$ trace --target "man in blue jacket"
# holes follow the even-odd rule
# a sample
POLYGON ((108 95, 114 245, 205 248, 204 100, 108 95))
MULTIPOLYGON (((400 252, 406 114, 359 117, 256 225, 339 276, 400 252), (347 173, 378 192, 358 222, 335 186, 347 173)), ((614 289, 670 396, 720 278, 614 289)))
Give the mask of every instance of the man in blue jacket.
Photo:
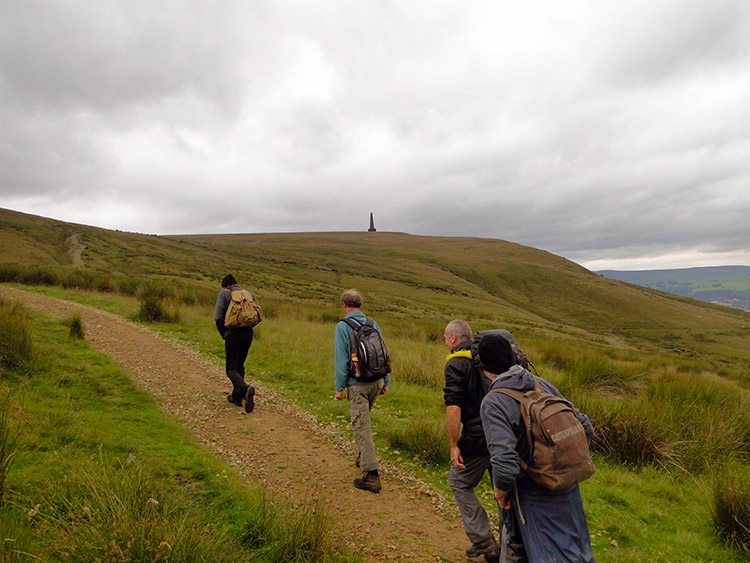
MULTIPOLYGON (((343 320, 337 324, 335 331, 335 399, 342 400, 344 389, 346 389, 349 402, 351 423, 353 428, 355 443, 358 449, 357 465, 362 472, 362 477, 353 480, 356 488, 376 493, 380 492, 381 487, 370 419, 370 412, 378 396, 387 393, 390 380, 390 374, 379 380, 368 382, 361 382, 354 377, 351 359, 351 338, 354 330, 343 320)), ((357 290, 351 289, 344 292, 341 298, 341 305, 345 312, 345 319, 351 319, 360 324, 365 324, 367 317, 361 312, 362 298, 357 290)), ((380 332, 378 325, 374 322, 374 328, 380 332)))
MULTIPOLYGON (((529 445, 519 403, 514 399, 502 393, 489 392, 481 404, 480 415, 491 460, 494 495, 502 510, 502 517, 507 530, 511 550, 518 561, 525 561, 523 549, 529 562, 594 562, 582 500, 578 484, 556 491, 549 490, 533 481, 522 469, 520 460, 530 461, 529 445)), ((505 388, 525 392, 533 389, 537 380, 546 392, 563 397, 551 383, 534 375, 519 365, 515 365, 515 357, 509 342, 500 335, 487 335, 479 343, 479 355, 483 369, 492 382, 490 390, 505 388)), ((576 416, 581 423, 589 439, 593 436, 594 430, 587 416, 576 410, 576 416)))

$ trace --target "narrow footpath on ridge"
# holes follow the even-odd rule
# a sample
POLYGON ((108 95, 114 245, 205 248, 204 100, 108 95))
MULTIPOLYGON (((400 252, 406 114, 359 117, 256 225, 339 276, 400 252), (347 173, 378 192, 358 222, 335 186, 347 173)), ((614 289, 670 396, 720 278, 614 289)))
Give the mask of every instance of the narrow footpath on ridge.
MULTIPOLYGON (((150 330, 98 309, 6 287, 0 287, 0 296, 22 302, 28 307, 61 319, 80 312, 87 343, 111 357, 136 383, 154 396, 161 407, 195 435, 201 444, 211 449, 246 478, 262 482, 269 490, 282 495, 298 505, 318 502, 334 519, 334 533, 341 543, 363 556, 366 561, 434 561, 467 562, 464 550, 468 544, 456 509, 429 486, 390 463, 381 463, 382 492, 375 494, 355 489, 351 481, 358 475, 353 460, 355 450, 351 438, 332 425, 321 424, 303 410, 284 403, 283 397, 252 381, 257 388, 255 410, 249 415, 225 401, 229 386, 222 367, 213 364, 198 353, 162 337, 150 330)), ((247 366, 252 373, 252 351, 247 366)))

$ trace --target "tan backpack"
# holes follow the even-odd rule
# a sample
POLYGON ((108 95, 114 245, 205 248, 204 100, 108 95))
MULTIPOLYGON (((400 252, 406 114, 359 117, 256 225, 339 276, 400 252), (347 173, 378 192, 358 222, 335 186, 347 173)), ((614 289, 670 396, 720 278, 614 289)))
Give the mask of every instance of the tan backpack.
POLYGON ((224 326, 228 328, 253 327, 260 323, 264 318, 262 310, 260 306, 249 291, 242 289, 240 290, 235 290, 231 292, 231 299, 225 315, 224 326))
POLYGON ((524 460, 520 460, 523 469, 536 483, 550 490, 560 490, 591 477, 596 472, 590 455, 585 429, 576 416, 574 407, 566 399, 546 392, 537 381, 534 389, 526 392, 503 388, 492 389, 491 392, 502 393, 514 399, 520 403, 523 420, 529 444, 530 460, 527 464, 524 460))

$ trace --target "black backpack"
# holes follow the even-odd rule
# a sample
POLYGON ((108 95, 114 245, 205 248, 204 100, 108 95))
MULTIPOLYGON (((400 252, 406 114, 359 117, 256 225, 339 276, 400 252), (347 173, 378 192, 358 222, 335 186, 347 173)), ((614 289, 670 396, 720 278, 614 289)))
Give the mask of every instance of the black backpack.
POLYGON ((380 333, 374 326, 374 320, 368 317, 363 325, 349 317, 341 320, 352 328, 351 345, 352 358, 350 360, 350 372, 351 376, 362 382, 372 382, 383 378, 390 373, 391 369, 389 353, 380 333), (354 363, 355 355, 357 361, 354 363))
POLYGON ((498 334, 504 337, 510 343, 516 359, 516 363, 526 369, 530 369, 533 373, 537 373, 535 367, 529 362, 527 357, 523 351, 518 346, 512 333, 505 329, 495 329, 493 330, 486 330, 475 333, 471 347, 472 361, 481 368, 481 363, 478 350, 479 343, 483 336, 490 334, 498 334))

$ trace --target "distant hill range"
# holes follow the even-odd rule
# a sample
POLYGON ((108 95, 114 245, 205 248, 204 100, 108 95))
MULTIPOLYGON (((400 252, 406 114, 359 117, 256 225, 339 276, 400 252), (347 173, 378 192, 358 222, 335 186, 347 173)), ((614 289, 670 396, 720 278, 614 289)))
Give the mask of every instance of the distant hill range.
POLYGON ((683 269, 676 269, 633 271, 602 270, 597 272, 605 277, 671 293, 679 295, 750 311, 750 266, 720 266, 718 267, 702 267, 683 269))

